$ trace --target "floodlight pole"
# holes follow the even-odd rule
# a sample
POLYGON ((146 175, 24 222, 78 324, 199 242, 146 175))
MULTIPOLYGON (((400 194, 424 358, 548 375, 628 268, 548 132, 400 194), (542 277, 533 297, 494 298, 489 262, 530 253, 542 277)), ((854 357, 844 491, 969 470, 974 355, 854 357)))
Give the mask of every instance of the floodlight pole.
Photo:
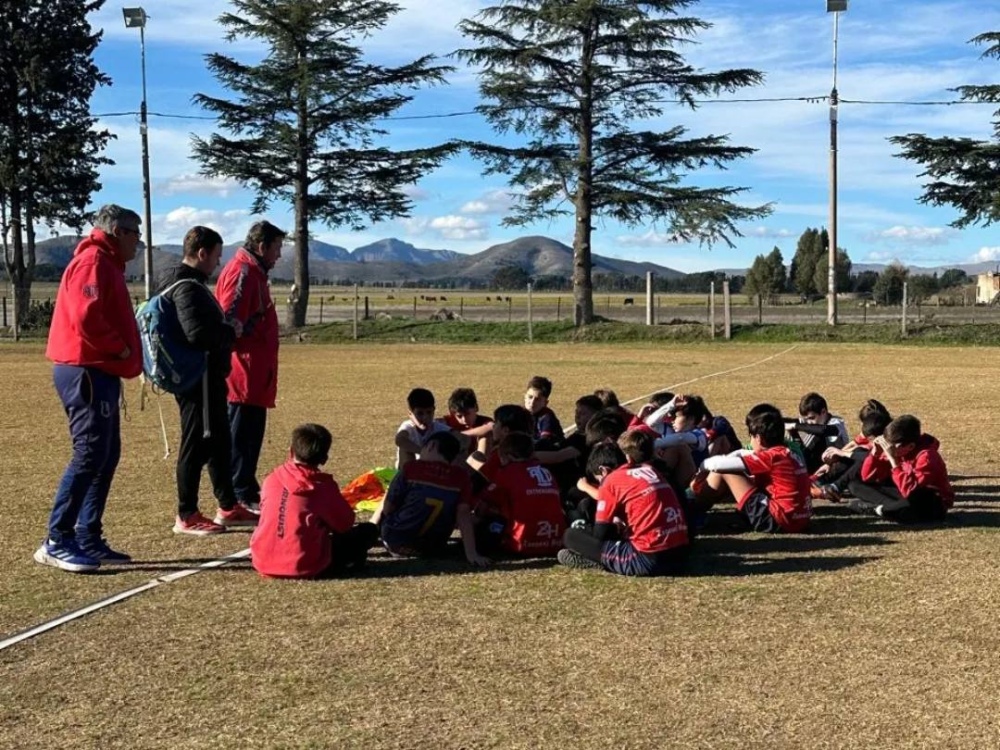
POLYGON ((830 220, 828 256, 828 325, 837 326, 837 287, 836 274, 838 227, 838 111, 839 97, 837 87, 839 13, 847 8, 847 1, 827 0, 827 11, 834 14, 833 37, 833 84, 830 96, 830 189, 829 204, 830 220))
POLYGON ((145 293, 147 300, 152 296, 153 272, 151 216, 151 199, 149 155, 146 75, 144 30, 148 16, 142 8, 124 8, 126 27, 138 26, 140 34, 142 96, 140 111, 140 128, 142 159, 145 238, 144 259, 145 293))

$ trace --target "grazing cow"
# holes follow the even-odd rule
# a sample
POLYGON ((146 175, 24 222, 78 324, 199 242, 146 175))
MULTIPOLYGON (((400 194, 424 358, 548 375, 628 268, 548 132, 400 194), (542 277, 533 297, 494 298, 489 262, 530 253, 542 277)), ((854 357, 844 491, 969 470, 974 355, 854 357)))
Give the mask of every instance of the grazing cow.
POLYGON ((427 301, 436 302, 438 297, 434 296, 427 296, 424 301, 427 301))
POLYGON ((623 306, 633 306, 634 304, 634 298, 625 298, 623 302, 623 306))
POLYGON ((487 296, 485 299, 486 302, 490 302, 492 301, 490 296, 487 296))
POLYGON ((420 298, 421 300, 425 300, 425 296, 424 295, 420 295, 420 298))
POLYGON ((447 297, 445 296, 440 296, 439 300, 440 299, 442 301, 447 301, 447 297))
POLYGON ((394 295, 390 294, 388 294, 386 299, 389 300, 393 300, 395 299, 394 295))
POLYGON ((504 301, 510 303, 511 301, 511 297, 508 296, 504 298, 504 301))

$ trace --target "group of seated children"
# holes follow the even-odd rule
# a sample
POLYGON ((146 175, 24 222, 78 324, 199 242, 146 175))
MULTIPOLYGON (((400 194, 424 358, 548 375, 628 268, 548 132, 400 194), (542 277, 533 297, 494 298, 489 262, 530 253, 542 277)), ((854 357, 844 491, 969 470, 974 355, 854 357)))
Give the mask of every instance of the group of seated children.
POLYGON ((694 532, 704 525, 709 508, 721 501, 733 502, 749 530, 800 533, 809 526, 814 497, 837 503, 850 494, 848 509, 903 523, 941 521, 955 499, 937 440, 923 433, 918 418, 907 414, 893 419, 884 405, 872 398, 860 409, 861 434, 850 440, 843 419, 830 414, 825 398, 813 392, 800 399, 798 419, 788 419, 772 404, 756 404, 744 418, 750 441, 744 449, 728 419, 712 415, 701 396, 657 393, 634 416, 620 404, 613 391, 604 388, 576 400, 573 429, 565 432, 548 403, 552 387, 548 378, 532 377, 522 403, 498 406, 491 419, 481 414, 473 389, 457 388, 449 398, 449 415, 437 421, 434 396, 428 389, 414 388, 407 397, 408 417, 396 431, 397 472, 371 522, 355 524, 355 515, 330 474, 322 471, 331 445, 330 432, 320 425, 304 424, 293 432, 289 460, 269 475, 263 484, 260 521, 251 540, 252 565, 264 576, 300 578, 338 575, 364 566, 368 550, 380 543, 393 557, 439 557, 456 553, 451 534, 459 530, 463 555, 472 566, 485 566, 494 555, 555 556, 566 566, 601 569, 627 576, 673 575, 683 571, 694 532))

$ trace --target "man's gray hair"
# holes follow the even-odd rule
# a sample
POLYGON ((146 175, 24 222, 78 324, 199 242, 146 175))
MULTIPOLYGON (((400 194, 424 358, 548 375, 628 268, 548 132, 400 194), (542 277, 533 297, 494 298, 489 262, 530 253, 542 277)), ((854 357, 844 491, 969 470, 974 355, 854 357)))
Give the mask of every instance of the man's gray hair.
POLYGON ((136 212, 115 204, 106 204, 98 209, 94 216, 94 227, 110 234, 119 226, 125 224, 133 225, 126 228, 137 229, 142 222, 141 218, 136 212))

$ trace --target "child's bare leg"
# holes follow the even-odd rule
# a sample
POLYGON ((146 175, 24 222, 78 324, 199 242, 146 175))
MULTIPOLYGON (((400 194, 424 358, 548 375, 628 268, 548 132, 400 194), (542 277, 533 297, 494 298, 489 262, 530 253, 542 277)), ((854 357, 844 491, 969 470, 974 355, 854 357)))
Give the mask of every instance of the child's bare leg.
POLYGON ((373 513, 369 521, 377 526, 380 524, 381 517, 384 506, 384 500, 378 504, 378 506, 373 513))
POLYGON ((688 486, 695 475, 697 471, 689 446, 684 445, 677 445, 659 450, 658 455, 667 467, 676 484, 682 487, 688 486))
POLYGON ((727 494, 731 495, 736 502, 757 486, 745 474, 719 474, 727 489, 727 494))

